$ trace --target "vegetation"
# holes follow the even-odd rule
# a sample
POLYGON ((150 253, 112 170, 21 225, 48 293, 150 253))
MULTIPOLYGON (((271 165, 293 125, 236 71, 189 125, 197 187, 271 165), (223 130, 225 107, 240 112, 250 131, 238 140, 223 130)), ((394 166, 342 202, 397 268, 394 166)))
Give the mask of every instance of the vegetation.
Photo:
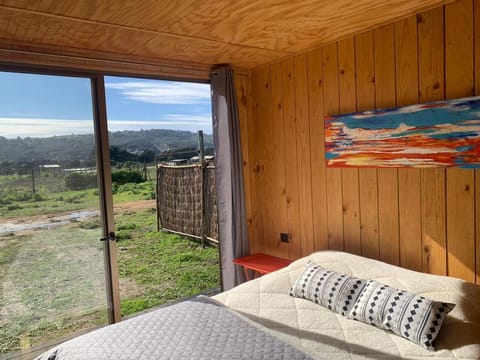
MULTIPOLYGON (((103 257, 103 246, 99 239, 101 235, 101 222, 98 216, 99 198, 94 151, 94 138, 91 134, 32 138, 0 139, 0 355, 33 346, 105 324, 107 319, 103 257), (44 231, 29 227, 34 221, 49 229, 44 231), (19 227, 8 233, 10 224, 19 227), (74 215, 82 213, 85 217, 74 215)), ((156 167, 151 165, 160 154, 165 161, 197 155, 197 134, 185 131, 163 130, 113 132, 109 134, 112 169, 112 192, 114 197, 122 314, 125 316, 219 287, 218 249, 211 247, 203 248, 196 242, 174 235, 156 231, 156 214, 154 208, 155 190, 156 167)), ((212 136, 207 134, 204 140, 207 147, 206 154, 212 153, 212 136)))
MULTIPOLYGON (((80 331, 105 324, 107 320, 103 266, 102 246, 100 241, 101 220, 95 216, 87 219, 71 220, 67 224, 44 231, 29 231, 16 234, 0 234, 0 354, 27 348, 80 331)), ((156 214, 154 209, 128 210, 117 211, 115 216, 122 302, 122 315, 127 316, 146 309, 219 287, 218 249, 212 247, 202 248, 196 242, 174 235, 156 231, 156 214)), ((36 182, 36 192, 32 193, 30 175, 12 175, 0 177, 0 218, 30 221, 30 216, 62 214, 77 210, 98 209, 98 189, 68 190, 63 176, 51 176, 44 174, 36 182)), ((116 205, 125 203, 134 204, 137 200, 155 199, 155 182, 151 180, 138 183, 122 183, 131 179, 123 173, 113 184, 114 201, 116 205)), ((147 177, 152 180, 155 169, 149 167, 147 177)))
POLYGON ((117 183, 115 184, 119 185, 130 183, 134 183, 137 184, 146 181, 143 176, 139 171, 133 171, 119 170, 121 171, 116 171, 112 173, 112 182, 117 183))
POLYGON ((98 187, 97 177, 96 173, 86 173, 74 172, 65 176, 65 185, 68 189, 73 190, 80 190, 94 188, 98 187))
MULTIPOLYGON (((12 175, 0 177, 0 218, 11 219, 18 217, 32 216, 38 214, 53 214, 90 208, 98 209, 99 203, 96 174, 86 173, 72 173, 64 177, 63 174, 55 176, 42 175, 35 178, 35 193, 32 192, 32 184, 31 175, 12 175)), ((124 170, 114 171, 112 175, 113 185, 114 203, 153 199, 155 198, 155 187, 154 183, 155 167, 147 167, 145 173, 148 180, 144 180, 145 175, 136 171, 124 170)))
POLYGON ((175 235, 151 230, 156 227, 155 211, 149 210, 148 211, 124 213, 118 222, 117 229, 119 256, 120 281, 123 292, 129 295, 136 291, 136 295, 123 297, 122 304, 122 315, 126 316, 160 304, 171 302, 181 298, 192 296, 219 286, 219 267, 218 250, 213 247, 202 248, 197 242, 191 241, 175 235), (142 237, 141 243, 137 240, 142 237))
MULTIPOLYGON (((84 222, 74 222, 65 227, 59 227, 26 235, 0 238, 2 245, 0 256, 0 289, 4 295, 0 299, 0 308, 8 310, 8 316, 0 319, 0 353, 20 349, 22 340, 32 346, 60 337, 83 328, 106 324, 105 286, 103 275, 103 259, 101 243, 97 240, 100 236, 100 222, 98 218, 84 222)), ((122 315, 126 316, 159 305, 164 304, 218 287, 219 279, 218 250, 212 247, 203 249, 195 242, 170 234, 155 231, 156 226, 155 211, 149 209, 137 212, 127 212, 117 217, 118 247, 118 257, 122 298, 122 315)))
MULTIPOLYGON (((95 167, 94 152, 94 138, 92 134, 84 135, 69 135, 44 138, 24 138, 8 139, 0 136, 0 174, 6 174, 13 168, 20 172, 23 165, 25 173, 31 170, 32 165, 59 163, 65 168, 95 167), (51 157, 55 153, 55 160, 51 157)), ((115 162, 136 161, 147 163, 152 163, 152 155, 181 149, 190 148, 198 143, 197 134, 193 132, 176 130, 154 129, 152 130, 110 132, 109 137, 112 158, 115 162)), ((213 142, 212 135, 204 135, 204 143, 207 148, 213 148, 213 142)))

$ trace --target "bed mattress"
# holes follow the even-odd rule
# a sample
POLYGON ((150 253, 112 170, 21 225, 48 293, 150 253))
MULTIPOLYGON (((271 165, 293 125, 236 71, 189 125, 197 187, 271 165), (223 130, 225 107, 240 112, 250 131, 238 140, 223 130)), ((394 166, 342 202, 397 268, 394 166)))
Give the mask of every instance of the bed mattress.
POLYGON ((299 348, 313 358, 320 359, 358 359, 362 358, 377 359, 480 359, 480 286, 458 279, 415 272, 378 261, 338 251, 322 251, 293 262, 288 267, 243 284, 229 291, 216 295, 214 299, 254 321, 263 325, 282 340, 299 348), (455 303, 456 307, 448 315, 434 344, 436 351, 431 352, 401 337, 367 324, 347 319, 343 316, 310 301, 289 296, 288 291, 302 271, 309 260, 328 269, 365 279, 373 279, 388 285, 415 293, 434 300, 455 303))

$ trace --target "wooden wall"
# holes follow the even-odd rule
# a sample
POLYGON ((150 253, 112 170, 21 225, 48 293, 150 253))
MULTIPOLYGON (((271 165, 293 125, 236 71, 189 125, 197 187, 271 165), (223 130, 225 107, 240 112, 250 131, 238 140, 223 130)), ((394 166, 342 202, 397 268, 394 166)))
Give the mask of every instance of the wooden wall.
POLYGON ((448 169, 387 169, 383 168, 339 169, 325 168, 323 119, 325 115, 404 105, 480 94, 480 0, 461 0, 402 20, 254 70, 250 77, 243 75, 236 76, 242 123, 249 234, 253 252, 262 252, 294 259, 320 249, 339 249, 425 272, 449 275, 480 283, 480 170, 448 169), (280 243, 280 232, 290 233, 290 243, 280 243))

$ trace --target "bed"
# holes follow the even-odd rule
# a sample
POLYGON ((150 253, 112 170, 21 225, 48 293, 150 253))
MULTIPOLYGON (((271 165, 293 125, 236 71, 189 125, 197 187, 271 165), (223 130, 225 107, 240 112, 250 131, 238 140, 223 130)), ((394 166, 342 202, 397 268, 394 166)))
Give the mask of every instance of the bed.
POLYGON ((425 274, 404 269, 378 261, 338 251, 321 251, 291 263, 288 267, 248 282, 210 298, 200 297, 162 308, 126 321, 97 330, 66 342, 42 354, 37 360, 90 359, 317 359, 393 359, 397 358, 418 359, 480 359, 480 286, 454 278, 425 274), (456 305, 448 314, 434 342, 436 351, 430 351, 407 339, 363 322, 349 319, 345 316, 309 300, 288 295, 290 290, 304 272, 310 261, 328 270, 359 278, 375 280, 390 288, 394 288, 444 303, 451 303, 456 305))

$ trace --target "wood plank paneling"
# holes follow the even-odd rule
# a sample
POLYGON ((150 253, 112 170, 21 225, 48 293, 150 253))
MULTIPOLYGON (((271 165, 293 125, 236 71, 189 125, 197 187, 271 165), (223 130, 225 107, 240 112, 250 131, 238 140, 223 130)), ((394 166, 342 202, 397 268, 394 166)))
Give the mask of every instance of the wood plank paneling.
POLYGON ((271 73, 271 92, 272 98, 271 102, 273 105, 272 110, 272 120, 270 132, 273 142, 271 146, 272 155, 271 160, 272 171, 270 172, 273 176, 270 177, 271 181, 271 189, 273 192, 273 197, 271 202, 272 206, 272 217, 276 223, 272 227, 272 231, 268 240, 272 242, 272 246, 276 249, 272 254, 285 258, 289 256, 288 243, 280 242, 280 236, 279 229, 283 232, 288 232, 286 193, 285 164, 285 155, 283 148, 285 139, 284 135, 283 108, 283 99, 282 68, 280 63, 276 63, 270 67, 271 73))
MULTIPOLYGON (((289 231, 296 226, 302 235, 301 247, 294 250, 295 254, 308 255, 313 249, 338 248, 343 244, 346 250, 413 269, 438 274, 446 274, 478 282, 480 277, 480 175, 478 170, 454 169, 329 169, 325 165, 321 124, 325 115, 397 106, 471 95, 475 83, 477 94, 480 92, 480 1, 461 0, 447 6, 434 9, 353 37, 347 38, 282 62, 282 69, 285 170, 287 193, 286 199, 289 231), (297 188, 299 220, 290 217, 289 194, 296 194, 289 184, 297 188), (290 154, 289 148, 296 145, 296 153, 290 154), (343 243, 332 237, 334 230, 343 243), (330 237, 327 243, 326 228, 330 237)), ((254 136, 270 136, 271 127, 259 116, 255 125, 259 130, 254 136)), ((266 213, 265 196, 258 196, 256 204, 263 217, 266 213)), ((256 142, 255 154, 262 154, 262 140, 256 142)), ((260 97, 265 96, 263 88, 253 85, 254 89, 260 89, 260 97)), ((252 77, 263 76, 257 69, 252 77)), ((260 107, 261 116, 269 116, 260 107)), ((291 250, 297 245, 293 242, 288 245, 291 250)), ((276 226, 279 232, 281 227, 280 221, 276 226)), ((262 185, 255 190, 264 191, 262 185)))
MULTIPOLYGON (((422 271, 442 275, 447 275, 446 225, 445 173, 445 169, 421 169, 421 178, 422 250, 422 271)), ((428 12, 417 15, 418 28, 419 70, 419 97, 421 102, 428 102, 444 99, 444 33, 443 25, 444 21, 443 8, 438 8, 428 12)))
MULTIPOLYGON (((268 116, 267 106, 270 100, 268 93, 268 86, 270 79, 269 67, 256 69, 252 74, 252 88, 254 95, 254 144, 263 144, 263 140, 267 133, 265 120, 268 116)), ((265 177, 268 176, 264 166, 266 154, 266 150, 265 146, 256 145, 253 150, 255 154, 255 162, 253 170, 255 176, 256 192, 256 206, 259 203, 265 203, 265 177)), ((253 241, 252 252, 265 252, 269 248, 265 241, 266 227, 266 220, 268 216, 268 208, 261 208, 256 207, 256 215, 254 219, 254 226, 258 228, 256 232, 257 238, 253 241)))
POLYGON ((445 86, 444 77, 445 73, 444 54, 444 8, 438 8, 428 12, 417 15, 418 39, 418 52, 419 74, 419 103, 441 100, 445 98, 445 86))
POLYGON ((475 234, 474 213, 475 209, 474 198, 474 172, 457 169, 450 169, 447 174, 447 195, 446 199, 447 207, 447 239, 448 261, 448 275, 457 277, 474 282, 475 280, 475 234))
MULTIPOLYGON (((378 169, 378 201, 379 213, 378 220, 379 238, 381 242, 379 256, 380 260, 398 265, 400 261, 399 256, 399 226, 398 203, 398 169, 378 169)), ((396 106, 395 92, 395 68, 394 25, 390 24, 382 27, 374 31, 375 65, 375 86, 376 108, 390 108, 396 106)))
POLYGON ((235 73, 234 79, 238 105, 238 109, 241 133, 242 158, 243 162, 244 191, 245 195, 245 202, 247 222, 247 227, 249 242, 256 238, 255 232, 257 228, 253 226, 253 208, 252 203, 255 199, 255 192, 251 189, 255 187, 250 184, 254 181, 252 174, 249 170, 253 156, 252 153, 253 146, 249 146, 249 140, 254 142, 252 129, 253 125, 252 121, 253 119, 251 108, 251 103, 250 78, 248 75, 239 74, 235 73))
MULTIPOLYGON (((473 170, 455 169, 448 169, 446 181, 447 191, 447 239, 448 261, 448 275, 458 277, 475 282, 475 235, 474 174, 473 170)), ((445 6, 445 44, 446 98, 453 98, 473 95, 474 90, 473 35, 473 2, 469 0, 461 0, 445 6)))
POLYGON ((480 171, 475 169, 475 183, 476 205, 475 209, 476 217, 475 224, 476 222, 476 230, 475 228, 476 236, 475 250, 476 254, 476 283, 480 285, 480 171))
POLYGON ((476 236, 475 245, 476 263, 475 261, 476 267, 476 283, 480 285, 480 189, 480 170, 476 169, 475 172, 475 185, 476 193, 475 191, 476 205, 475 209, 476 217, 475 223, 476 225, 475 230, 476 236))
POLYGON ((151 0, 143 0, 140 7, 137 0, 111 1, 85 0, 74 2, 64 2, 56 0, 31 1, 27 0, 1 0, 0 5, 0 35, 11 43, 26 41, 33 48, 37 45, 50 45, 56 47, 55 52, 60 55, 65 49, 82 48, 86 57, 91 50, 100 50, 104 55, 121 54, 126 58, 145 55, 151 59, 163 59, 212 65, 222 63, 228 63, 238 67, 257 67, 318 45, 327 43, 356 32, 364 31, 377 25, 396 20, 420 10, 425 10, 452 0, 419 0, 412 2, 401 0, 341 0, 333 1, 303 0, 300 7, 296 2, 269 0, 240 0, 236 1, 220 0, 186 0, 174 2, 151 0))
MULTIPOLYGON (((480 95, 480 0, 474 0, 474 46, 475 52, 474 56, 475 62, 474 67, 475 65, 475 95, 480 95)), ((476 207, 475 211, 476 215, 476 220, 475 222, 476 226, 475 230, 476 236, 476 282, 480 285, 480 169, 475 169, 475 180, 476 184, 475 187, 476 207)))
POLYGON ((260 65, 290 55, 289 51, 285 52, 225 43, 203 38, 196 38, 180 35, 147 31, 137 28, 120 26, 113 24, 84 21, 68 18, 60 18, 43 14, 22 13, 15 9, 8 8, 0 11, 0 32, 4 40, 13 39, 6 46, 28 45, 33 51, 39 47, 48 46, 55 55, 68 54, 82 48, 83 57, 88 58, 104 58, 109 59, 109 54, 120 56, 126 61, 135 62, 137 56, 146 59, 146 63, 158 63, 158 59, 164 59, 168 62, 188 64, 212 65, 229 63, 242 68, 253 68, 260 65))
POLYGON ((260 116, 258 118, 262 125, 261 135, 263 146, 261 147, 260 168, 260 175, 263 201, 272 205, 263 212, 262 220, 263 228, 263 235, 262 242, 266 248, 270 248, 273 253, 277 253, 277 249, 274 243, 276 221, 275 217, 276 209, 273 208, 276 205, 273 184, 274 180, 272 175, 272 171, 274 167, 273 160, 273 145, 275 140, 272 134, 273 120, 273 108, 274 108, 272 92, 271 71, 271 67, 265 67, 260 69, 261 74, 262 73, 260 86, 262 90, 262 97, 263 101, 260 102, 260 116))
POLYGON ((208 81, 210 68, 209 66, 200 66, 193 67, 192 64, 187 64, 180 62, 175 63, 151 59, 143 58, 139 56, 130 56, 106 54, 96 51, 90 51, 87 59, 85 53, 76 49, 68 49, 62 48, 61 51, 48 46, 36 46, 34 52, 30 46, 23 44, 9 44, 0 38, 0 62, 4 62, 10 64, 16 64, 29 67, 42 67, 71 69, 85 71, 95 71, 128 76, 140 76, 172 79, 192 81, 208 81))
MULTIPOLYGON (((359 186, 359 180, 358 169, 346 168, 341 170, 342 176, 343 210, 344 238, 344 243, 345 251, 356 254, 361 254, 360 229, 360 209, 359 186)), ((339 91, 341 95, 339 101, 339 107, 340 113, 348 113, 356 111, 355 50, 355 42, 353 37, 338 42, 339 82, 339 91)))
POLYGON ((324 98, 323 87, 322 56, 321 48, 308 53, 308 59, 309 103, 310 131, 310 135, 312 179, 313 224, 314 246, 314 250, 329 249, 328 238, 327 219, 325 210, 327 206, 325 163, 324 117, 323 98, 324 98))
MULTIPOLYGON (((400 169, 398 174, 399 180, 399 194, 400 262, 401 266, 415 270, 422 270, 421 226, 421 208, 420 179, 420 170, 416 169, 400 169)), ((417 18, 413 16, 401 21, 395 23, 395 43, 397 106, 412 104, 418 103, 418 67, 417 44, 417 18)))
POLYGON ((474 59, 473 46, 473 0, 459 0, 451 4, 445 6, 445 52, 446 70, 445 77, 446 95, 447 99, 456 97, 471 96, 474 94, 474 88, 473 63, 474 59))
MULTIPOLYGON (((330 249, 343 250, 343 218, 342 181, 341 169, 327 168, 326 171, 327 226, 328 230, 328 243, 330 249)), ((324 93, 324 110, 326 115, 333 115, 339 113, 339 94, 338 71, 338 65, 337 42, 323 48, 322 56, 324 93)))
POLYGON ((297 149, 297 133, 296 129, 295 94, 294 65, 292 57, 281 63, 282 67, 283 101, 283 126, 285 135, 284 139, 285 173, 287 216, 289 239, 289 259, 295 259, 302 256, 302 251, 300 213, 299 186, 297 167, 298 162, 297 149))
MULTIPOLYGON (((376 169, 362 169, 359 169, 360 224, 361 248, 362 255, 373 258, 379 258, 378 217, 378 178, 376 169)), ((356 86, 357 110, 362 111, 375 108, 375 86, 374 51, 373 32, 368 32, 355 37, 356 61, 356 86)))
POLYGON ((297 171, 299 175, 300 222, 302 231, 302 253, 311 253, 314 249, 313 226, 312 191, 311 172, 310 139, 308 97, 308 83, 307 60, 306 54, 294 57, 295 87, 296 109, 297 154, 298 163, 297 166, 297 171))

